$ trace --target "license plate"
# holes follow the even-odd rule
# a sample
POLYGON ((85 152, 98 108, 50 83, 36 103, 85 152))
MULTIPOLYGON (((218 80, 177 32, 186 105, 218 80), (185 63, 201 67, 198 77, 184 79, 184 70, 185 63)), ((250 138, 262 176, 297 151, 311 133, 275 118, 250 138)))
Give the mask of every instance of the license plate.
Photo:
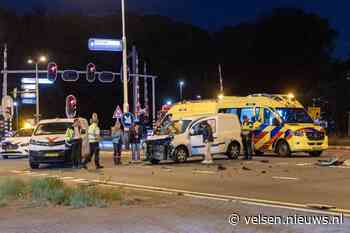
POLYGON ((312 147, 312 150, 316 151, 321 149, 321 147, 312 147))
POLYGON ((52 153, 48 153, 47 152, 46 157, 57 157, 60 155, 56 152, 50 152, 52 153))

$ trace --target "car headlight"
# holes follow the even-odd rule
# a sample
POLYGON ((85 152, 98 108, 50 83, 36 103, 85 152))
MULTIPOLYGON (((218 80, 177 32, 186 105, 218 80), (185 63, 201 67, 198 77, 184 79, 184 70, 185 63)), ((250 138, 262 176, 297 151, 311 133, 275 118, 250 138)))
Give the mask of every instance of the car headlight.
POLYGON ((298 131, 294 131, 293 134, 295 136, 299 137, 303 137, 304 135, 304 131, 300 130, 296 130, 298 131))

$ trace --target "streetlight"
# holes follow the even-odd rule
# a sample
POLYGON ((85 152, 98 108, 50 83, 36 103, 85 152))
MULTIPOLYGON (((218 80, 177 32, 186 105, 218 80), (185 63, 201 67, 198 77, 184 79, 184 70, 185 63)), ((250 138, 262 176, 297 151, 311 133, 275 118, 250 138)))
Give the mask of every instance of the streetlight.
POLYGON ((36 74, 35 84, 36 86, 36 112, 35 116, 36 120, 36 123, 38 123, 40 119, 39 99, 39 65, 40 63, 44 63, 47 61, 47 57, 42 55, 43 56, 39 56, 38 59, 34 60, 32 59, 28 59, 27 63, 30 64, 35 64, 36 74))
POLYGON ((180 92, 180 101, 182 101, 183 97, 183 87, 185 83, 183 82, 185 81, 181 81, 179 82, 180 92))

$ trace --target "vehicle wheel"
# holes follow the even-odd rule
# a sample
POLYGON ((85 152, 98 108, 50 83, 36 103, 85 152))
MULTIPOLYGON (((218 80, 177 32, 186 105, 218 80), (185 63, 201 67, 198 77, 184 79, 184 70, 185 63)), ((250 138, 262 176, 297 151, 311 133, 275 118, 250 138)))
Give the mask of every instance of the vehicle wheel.
POLYGON ((152 158, 150 161, 151 163, 155 165, 160 163, 160 160, 152 158))
POLYGON ((4 158, 2 159, 8 159, 8 156, 6 155, 1 156, 4 158))
POLYGON ((309 152, 309 155, 313 157, 320 157, 322 153, 322 151, 311 151, 313 152, 309 152))
POLYGON ((39 164, 37 163, 35 163, 31 161, 29 163, 31 169, 38 169, 39 168, 39 164))
POLYGON ((286 141, 280 141, 277 146, 276 149, 277 154, 281 156, 286 156, 290 157, 291 156, 291 152, 288 144, 286 141))
POLYGON ((174 154, 174 158, 175 162, 180 163, 184 163, 187 159, 189 155, 187 149, 184 147, 178 147, 177 149, 176 147, 174 154))
POLYGON ((228 150, 226 154, 227 155, 229 159, 235 159, 235 160, 239 158, 240 154, 240 147, 239 143, 235 142, 233 142, 228 146, 228 150))
POLYGON ((264 152, 256 150, 255 149, 255 154, 256 156, 260 156, 264 155, 264 152))

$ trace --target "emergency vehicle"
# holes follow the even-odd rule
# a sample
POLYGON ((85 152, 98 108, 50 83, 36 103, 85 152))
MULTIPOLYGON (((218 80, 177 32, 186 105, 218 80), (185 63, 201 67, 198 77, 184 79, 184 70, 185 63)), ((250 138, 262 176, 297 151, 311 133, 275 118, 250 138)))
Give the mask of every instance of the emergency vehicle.
POLYGON ((260 155, 266 152, 275 152, 280 155, 285 156, 290 156, 296 152, 306 152, 313 156, 320 156, 324 150, 328 149, 328 138, 324 129, 320 126, 315 124, 301 103, 292 95, 253 94, 245 97, 225 97, 215 100, 191 101, 185 101, 175 104, 169 111, 163 121, 167 121, 170 117, 173 120, 191 116, 203 115, 219 113, 236 114, 242 123, 244 115, 248 117, 254 125, 253 140, 255 154, 260 155))
MULTIPOLYGON (((34 169, 38 169, 41 164, 68 164, 72 163, 71 152, 69 147, 67 147, 65 140, 65 136, 67 129, 73 126, 74 119, 50 119, 40 121, 36 127, 32 136, 29 143, 29 162, 30 168, 34 169)), ((83 118, 79 118, 82 129, 81 135, 82 139, 82 156, 84 157, 89 154, 89 146, 87 132, 88 128, 88 124, 87 120, 83 118)))

